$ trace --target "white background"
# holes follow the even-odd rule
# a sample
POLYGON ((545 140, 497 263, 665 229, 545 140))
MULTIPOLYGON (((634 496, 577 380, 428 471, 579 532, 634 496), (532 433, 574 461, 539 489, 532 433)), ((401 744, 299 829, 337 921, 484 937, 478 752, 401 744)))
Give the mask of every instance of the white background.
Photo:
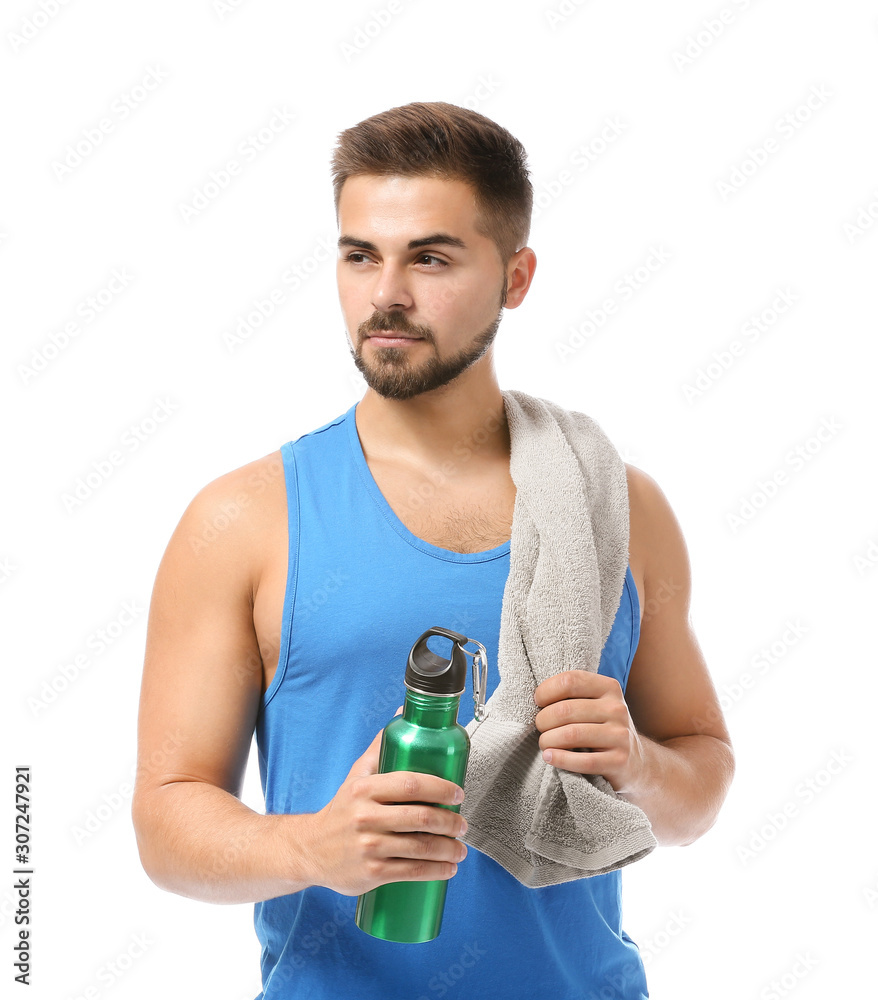
MULTIPOLYGON (((129 815, 137 705, 149 593, 165 544, 188 501, 207 482, 342 414, 365 389, 349 357, 336 297, 334 266, 319 247, 336 236, 327 164, 337 132, 374 113, 414 100, 445 100, 474 107, 511 130, 527 147, 540 209, 530 240, 540 264, 526 303, 504 317, 496 347, 501 383, 594 415, 627 458, 662 485, 686 533, 694 574, 693 622, 722 696, 738 754, 737 778, 718 825, 693 847, 659 850, 625 872, 626 927, 645 952, 652 996, 685 1000, 873 995, 878 886, 874 828, 876 659, 871 634, 878 577, 875 453, 878 10, 865 0, 646 3, 574 2, 292 4, 271 0, 130 3, 123 0, 7 0, 0 15, 2 368, 3 514, 0 542, 4 688, 0 842, 0 981, 13 994, 13 766, 33 767, 33 982, 28 997, 203 997, 250 1000, 260 988, 251 906, 211 906, 158 891, 140 869, 129 815), (223 338, 277 289, 285 299, 233 350, 223 338), (767 309, 763 335, 749 341, 741 327, 767 309), (222 189, 209 183, 234 158, 242 168, 222 189), (264 128, 272 142, 246 159, 242 147, 264 128), (613 316, 590 328, 588 315, 612 297, 613 316), (295 264, 308 276, 294 292, 280 278, 295 264), (769 311, 780 290, 794 300, 782 315, 769 311), (629 273, 639 288, 624 299, 615 285, 629 273), (88 320, 88 298, 104 291, 101 311, 88 320), (668 259, 636 276, 656 248, 668 259), (207 207, 189 213, 199 189, 207 207), (99 629, 114 637, 100 652, 99 629)), ((251 769, 246 800, 259 807, 258 775, 251 769)))

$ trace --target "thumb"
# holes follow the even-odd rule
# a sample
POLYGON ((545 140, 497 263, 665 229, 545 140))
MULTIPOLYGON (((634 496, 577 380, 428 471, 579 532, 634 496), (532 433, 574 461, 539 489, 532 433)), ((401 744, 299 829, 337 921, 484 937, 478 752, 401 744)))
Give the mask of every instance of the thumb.
MULTIPOLYGON (((383 728, 376 735, 369 747, 354 764, 349 773, 349 777, 363 777, 378 773, 379 767, 381 741, 383 734, 383 728)), ((400 715, 403 710, 403 706, 399 706, 394 717, 400 715)))
POLYGON ((383 729, 378 732, 365 752, 354 763, 349 773, 349 777, 354 778, 367 776, 378 773, 379 767, 380 751, 381 741, 383 734, 383 729))

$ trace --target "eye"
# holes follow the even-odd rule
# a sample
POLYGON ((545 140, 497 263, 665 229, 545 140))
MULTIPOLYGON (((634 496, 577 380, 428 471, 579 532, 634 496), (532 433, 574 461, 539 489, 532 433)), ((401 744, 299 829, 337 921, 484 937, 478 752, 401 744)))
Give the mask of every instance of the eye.
POLYGON ((433 266, 444 267, 448 266, 448 262, 434 255, 426 254, 421 254, 416 260, 421 263, 428 262, 428 267, 430 262, 434 262, 433 266))
POLYGON ((347 262, 357 264, 365 262, 370 259, 362 252, 355 251, 346 255, 343 259, 347 262))

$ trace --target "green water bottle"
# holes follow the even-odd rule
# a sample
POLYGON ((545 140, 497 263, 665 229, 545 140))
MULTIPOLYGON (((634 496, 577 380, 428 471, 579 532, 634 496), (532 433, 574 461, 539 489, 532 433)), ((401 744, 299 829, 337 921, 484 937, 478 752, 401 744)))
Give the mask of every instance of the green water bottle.
MULTIPOLYGON (((463 787, 469 751, 469 735, 457 722, 460 697, 465 688, 467 655, 472 656, 473 692, 476 720, 484 719, 487 654, 482 644, 447 629, 435 627, 423 632, 410 651, 405 676, 406 691, 402 714, 390 721, 383 731, 378 772, 409 771, 438 775, 463 787), (435 636, 452 639, 451 658, 445 659, 428 649, 427 640, 435 636), (477 653, 463 649, 468 642, 478 646, 477 653)), ((358 897, 355 920, 359 928, 377 938, 400 943, 422 943, 433 939, 440 933, 448 880, 389 882, 358 897)), ((459 813, 460 806, 440 806, 459 813)))

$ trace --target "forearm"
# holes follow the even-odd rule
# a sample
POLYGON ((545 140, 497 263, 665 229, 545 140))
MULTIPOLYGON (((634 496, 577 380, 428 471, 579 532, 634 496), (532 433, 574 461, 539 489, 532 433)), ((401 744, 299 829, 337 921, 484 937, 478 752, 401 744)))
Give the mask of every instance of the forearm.
POLYGON ((644 764, 640 779, 630 787, 619 787, 619 794, 644 810, 650 820, 657 842, 667 846, 679 846, 691 844, 706 832, 714 823, 727 793, 734 771, 734 758, 730 745, 714 737, 705 735, 692 735, 671 739, 660 743, 641 736, 644 764))
POLYGON ((221 788, 199 781, 178 781, 135 794, 133 816, 142 863, 149 877, 163 889, 203 901, 221 903, 255 902, 298 891, 311 883, 307 860, 312 818, 307 815, 261 815, 221 788))

